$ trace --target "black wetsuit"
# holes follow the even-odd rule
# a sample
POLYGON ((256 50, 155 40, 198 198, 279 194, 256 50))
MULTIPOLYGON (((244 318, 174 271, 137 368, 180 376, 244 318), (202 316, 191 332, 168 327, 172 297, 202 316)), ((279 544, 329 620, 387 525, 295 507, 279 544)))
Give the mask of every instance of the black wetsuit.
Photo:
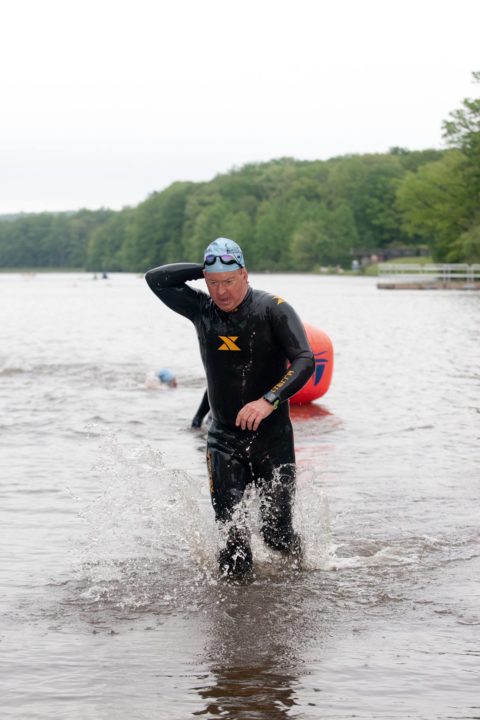
POLYGON ((206 389, 205 391, 200 404, 192 420, 192 427, 196 428, 200 428, 202 424, 204 418, 210 410, 210 406, 208 398, 208 392, 206 389))
MULTIPOLYGON (((295 459, 292 428, 287 400, 304 385, 314 370, 314 359, 302 323, 292 307, 281 298, 262 291, 249 289, 241 304, 232 312, 223 312, 204 291, 190 287, 185 282, 203 278, 203 267, 197 264, 178 263, 150 270, 145 276, 150 288, 167 306, 191 320, 197 330, 202 360, 205 368, 212 419, 207 442, 207 459, 213 504, 217 520, 228 523, 248 484, 255 481, 261 492, 262 533, 265 541, 274 548, 289 552, 297 540, 292 528, 291 506, 295 482, 295 459), (270 390, 281 403, 260 425, 256 432, 234 426, 237 414, 246 403, 259 399, 270 390)), ((230 543, 230 555, 239 545, 238 538, 230 543)), ((250 554, 244 541, 245 553, 250 554)))

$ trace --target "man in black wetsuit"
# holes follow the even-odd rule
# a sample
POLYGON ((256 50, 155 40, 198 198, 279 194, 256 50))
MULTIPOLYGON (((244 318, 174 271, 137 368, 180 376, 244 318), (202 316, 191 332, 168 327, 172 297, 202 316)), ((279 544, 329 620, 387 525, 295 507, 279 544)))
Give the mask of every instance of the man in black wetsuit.
POLYGON ((206 248, 203 264, 181 263, 164 266, 147 271, 146 281, 154 293, 169 307, 192 321, 196 329, 207 380, 207 386, 212 418, 207 441, 207 462, 212 500, 216 518, 225 528, 226 544, 219 557, 220 570, 226 575, 239 577, 252 569, 252 556, 248 536, 238 517, 238 509, 247 486, 253 481, 260 491, 261 533, 266 544, 286 555, 299 555, 302 543, 292 527, 292 504, 295 488, 295 455, 288 399, 306 383, 314 369, 314 358, 301 321, 291 306, 280 297, 250 288, 242 252, 236 242, 219 237, 206 248), (185 283, 204 278, 210 295, 185 283))

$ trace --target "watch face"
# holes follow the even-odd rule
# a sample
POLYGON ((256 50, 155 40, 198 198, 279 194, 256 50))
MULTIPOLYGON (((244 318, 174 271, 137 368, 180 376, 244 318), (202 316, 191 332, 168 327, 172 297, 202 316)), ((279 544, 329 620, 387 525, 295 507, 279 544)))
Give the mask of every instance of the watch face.
POLYGON ((263 396, 265 400, 274 406, 274 408, 277 408, 279 403, 279 399, 275 396, 273 392, 268 392, 263 396))

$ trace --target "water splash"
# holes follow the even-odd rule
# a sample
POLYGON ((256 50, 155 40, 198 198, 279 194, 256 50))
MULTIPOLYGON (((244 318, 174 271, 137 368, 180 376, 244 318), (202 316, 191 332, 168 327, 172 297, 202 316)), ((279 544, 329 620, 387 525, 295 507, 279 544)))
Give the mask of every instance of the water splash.
MULTIPOLYGON (((191 593, 191 583, 218 583, 217 555, 224 542, 224 533, 215 523, 209 497, 202 493, 197 480, 181 469, 168 467, 162 453, 146 444, 121 443, 115 435, 104 436, 99 452, 101 459, 92 470, 92 479, 100 486, 90 501, 77 497, 86 530, 83 544, 76 549, 79 569, 76 589, 85 604, 103 606, 114 603, 119 608, 148 607, 162 599, 174 605, 191 593)), ((315 470, 303 468, 298 474, 298 490, 294 511, 294 525, 302 537, 304 555, 301 570, 326 569, 331 553, 330 523, 327 498, 315 480, 315 470)), ((249 534, 254 555, 256 578, 260 581, 296 569, 276 552, 265 545, 262 539, 259 520, 260 494, 252 485, 237 510, 234 521, 243 523, 249 534)))
POLYGON ((161 453, 145 444, 121 444, 115 436, 107 436, 100 447, 101 460, 92 470, 92 478, 96 480, 101 488, 90 502, 77 498, 86 530, 83 544, 76 548, 78 565, 76 589, 84 603, 134 608, 147 607, 162 600, 173 602, 177 594, 182 594, 181 583, 189 583, 211 572, 210 565, 216 534, 210 508, 202 506, 195 480, 184 471, 167 466, 161 453))

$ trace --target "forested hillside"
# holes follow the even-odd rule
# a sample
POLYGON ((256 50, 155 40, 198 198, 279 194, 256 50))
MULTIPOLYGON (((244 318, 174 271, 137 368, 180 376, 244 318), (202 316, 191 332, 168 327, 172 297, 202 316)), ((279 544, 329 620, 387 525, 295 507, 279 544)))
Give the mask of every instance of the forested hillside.
MULTIPOLYGON (((181 260, 200 261, 204 247, 216 236, 232 237, 243 247, 250 270, 313 270, 332 265, 350 266, 352 259, 363 251, 380 252, 407 246, 414 255, 420 245, 428 246, 434 260, 449 262, 480 262, 480 99, 468 100, 442 124, 448 149, 413 151, 395 147, 385 154, 343 156, 324 161, 303 161, 287 158, 245 166, 203 183, 176 182, 163 191, 152 193, 142 204, 120 210, 82 210, 72 213, 45 213, 3 218, 0 224, 0 268, 83 268, 88 270, 143 271, 155 265, 181 260)), ((480 73, 474 73, 474 80, 480 81, 480 73)))

